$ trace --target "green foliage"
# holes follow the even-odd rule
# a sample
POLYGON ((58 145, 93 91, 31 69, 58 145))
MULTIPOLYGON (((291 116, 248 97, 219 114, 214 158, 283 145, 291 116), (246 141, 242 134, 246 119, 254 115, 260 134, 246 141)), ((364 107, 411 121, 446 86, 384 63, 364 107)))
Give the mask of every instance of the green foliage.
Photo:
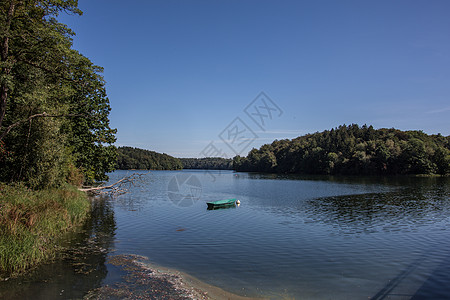
POLYGON ((376 130, 371 126, 360 126, 353 124, 348 126, 344 125, 337 128, 303 136, 290 140, 277 140, 270 144, 263 145, 260 149, 252 149, 246 158, 237 156, 233 159, 233 168, 238 171, 320 174, 379 174, 383 175, 402 174, 433 174, 448 175, 450 171, 450 137, 445 137, 441 135, 428 135, 420 131, 402 131, 394 129, 380 129, 376 130))
POLYGON ((111 110, 105 89, 105 83, 101 75, 102 69, 72 48, 72 37, 74 33, 65 25, 57 22, 55 18, 60 12, 81 14, 75 0, 45 0, 40 1, 1 1, 0 8, 1 70, 0 81, 1 107, 5 107, 4 111, 0 110, 0 136, 10 126, 15 127, 1 140, 0 149, 0 181, 23 182, 36 189, 59 186, 74 174, 74 167, 82 173, 86 184, 107 179, 106 173, 114 169, 116 162, 116 148, 112 145, 115 141, 116 130, 110 128, 108 116, 111 110), (47 116, 32 117, 45 112, 47 116))
POLYGON ((232 168, 232 159, 228 159, 219 157, 208 157, 204 158, 180 158, 181 164, 182 162, 183 169, 201 169, 222 170, 231 170, 232 168))
POLYGON ((134 169, 147 170, 177 170, 182 169, 182 165, 179 159, 173 157, 164 153, 164 154, 159 153, 152 151, 137 148, 127 147, 119 147, 118 149, 117 168, 124 170, 134 169))
POLYGON ((54 256, 58 237, 68 230, 82 224, 88 215, 90 204, 85 194, 79 191, 73 186, 65 185, 57 189, 34 191, 21 184, 8 185, 0 184, 0 273, 10 275, 24 270, 50 257, 54 256))

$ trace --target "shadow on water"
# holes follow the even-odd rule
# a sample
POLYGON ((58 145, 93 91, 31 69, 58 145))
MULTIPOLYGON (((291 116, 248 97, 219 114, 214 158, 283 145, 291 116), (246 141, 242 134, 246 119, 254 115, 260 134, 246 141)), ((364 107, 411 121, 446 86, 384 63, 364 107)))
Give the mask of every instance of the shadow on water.
POLYGON ((411 295, 401 294, 401 295, 396 293, 396 294, 393 293, 399 284, 414 272, 415 269, 417 268, 421 261, 421 259, 417 259, 414 263, 410 264, 407 268, 402 271, 394 278, 390 280, 389 281, 385 286, 372 297, 369 299, 378 300, 388 299, 392 296, 404 296, 411 297, 411 295))
POLYGON ((432 299, 450 299, 450 275, 448 272, 448 267, 450 263, 450 256, 446 256, 429 274, 427 278, 419 288, 405 288, 405 283, 407 283, 410 278, 415 276, 416 270, 429 262, 430 254, 427 254, 414 261, 397 275, 397 276, 389 280, 387 284, 372 297, 369 299, 378 300, 390 299, 393 297, 400 297, 403 299, 419 300, 432 299))
POLYGON ((207 207, 206 209, 207 211, 220 210, 232 209, 236 209, 236 204, 234 204, 230 205, 217 207, 211 206, 213 207, 207 207))
POLYGON ((450 264, 450 255, 448 255, 431 274, 421 287, 419 288, 411 299, 413 300, 434 299, 450 299, 450 275, 448 271, 450 264))
POLYGON ((82 298, 89 290, 100 287, 108 272, 105 264, 108 252, 113 248, 113 243, 116 227, 114 213, 108 201, 104 199, 92 199, 92 216, 78 232, 70 234, 64 237, 61 243, 65 249, 59 257, 52 262, 38 267, 23 276, 5 281, 0 283, 0 299, 53 299, 58 298, 71 299, 82 298))

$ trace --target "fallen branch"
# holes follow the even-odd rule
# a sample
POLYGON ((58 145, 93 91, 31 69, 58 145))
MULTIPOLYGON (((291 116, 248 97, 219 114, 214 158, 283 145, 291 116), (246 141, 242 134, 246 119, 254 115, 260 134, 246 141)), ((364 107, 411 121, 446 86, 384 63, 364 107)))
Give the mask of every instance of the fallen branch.
POLYGON ((85 192, 95 195, 103 195, 107 194, 109 195, 116 196, 127 193, 131 186, 136 186, 137 182, 142 183, 144 176, 150 173, 150 171, 146 173, 134 173, 121 179, 114 183, 106 186, 88 187, 83 187, 78 190, 85 192))

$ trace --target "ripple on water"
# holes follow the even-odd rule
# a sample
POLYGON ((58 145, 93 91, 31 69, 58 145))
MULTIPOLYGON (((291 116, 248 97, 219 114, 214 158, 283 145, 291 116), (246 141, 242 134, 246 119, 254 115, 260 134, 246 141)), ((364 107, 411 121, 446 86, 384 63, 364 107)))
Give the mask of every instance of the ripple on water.
POLYGON ((445 183, 416 180, 409 182, 370 179, 364 182, 358 179, 335 180, 284 179, 244 174, 222 173, 220 178, 214 182, 200 172, 194 173, 202 182, 203 193, 201 199, 189 207, 178 207, 167 199, 167 184, 173 173, 154 173, 153 185, 140 195, 128 194, 129 200, 115 203, 117 226, 116 237, 122 242, 117 244, 118 252, 143 254, 159 264, 177 268, 192 274, 200 279, 237 293, 242 293, 242 288, 250 295, 284 295, 299 298, 327 299, 331 292, 336 299, 371 297, 384 290, 389 283, 402 277, 400 287, 406 293, 413 293, 447 257, 450 242, 447 232, 450 214, 449 191, 445 183), (206 201, 238 197, 242 203, 240 207, 213 211, 206 210, 206 201), (132 203, 137 210, 131 212, 126 206, 132 203))

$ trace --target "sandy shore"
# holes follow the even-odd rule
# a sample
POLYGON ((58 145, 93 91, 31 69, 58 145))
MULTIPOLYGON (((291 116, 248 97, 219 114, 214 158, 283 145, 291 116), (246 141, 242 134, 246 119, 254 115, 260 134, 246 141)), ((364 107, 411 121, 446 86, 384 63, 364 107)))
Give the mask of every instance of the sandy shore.
POLYGON ((108 263, 119 268, 122 275, 120 281, 109 285, 106 285, 91 291, 84 299, 156 299, 160 300, 165 299, 176 300, 199 299, 209 299, 226 300, 230 299, 243 300, 262 299, 260 298, 252 298, 236 295, 225 291, 219 288, 205 283, 189 275, 179 271, 162 267, 149 263, 148 258, 136 255, 117 255, 109 258, 108 263))

